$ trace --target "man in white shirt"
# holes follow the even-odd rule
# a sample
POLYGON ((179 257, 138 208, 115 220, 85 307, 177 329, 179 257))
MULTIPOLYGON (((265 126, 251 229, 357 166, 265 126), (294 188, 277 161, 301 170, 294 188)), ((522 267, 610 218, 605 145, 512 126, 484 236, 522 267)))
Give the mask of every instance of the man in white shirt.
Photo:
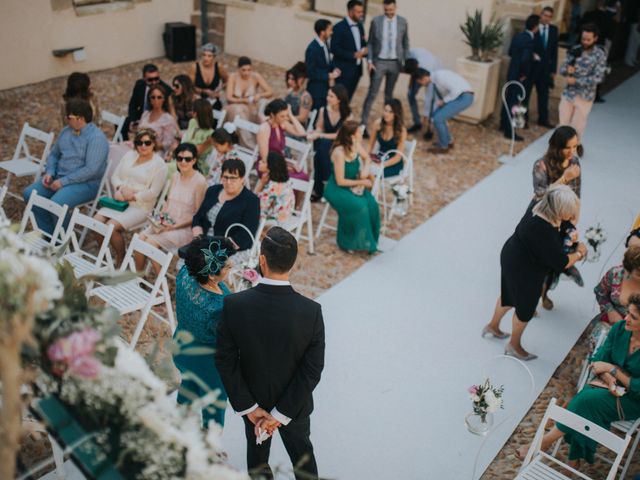
MULTIPOLYGON (((383 80, 385 78, 384 102, 392 100, 394 87, 409 52, 408 27, 406 19, 396 15, 396 0, 383 0, 384 15, 377 16, 372 20, 369 33, 368 67, 371 80, 367 96, 362 111, 361 123, 367 125, 369 114, 383 80)), ((369 137, 365 130, 365 138, 369 137)))
POLYGON ((471 106, 474 99, 474 94, 469 83, 460 75, 452 71, 442 69, 432 74, 426 70, 420 68, 416 74, 416 81, 422 86, 433 84, 434 93, 436 98, 435 102, 437 107, 433 114, 433 123, 438 135, 438 144, 428 149, 429 153, 440 154, 447 153, 454 145, 446 122, 471 106))
MULTIPOLYGON (((407 95, 413 121, 413 125, 407 131, 410 133, 416 133, 421 131, 423 125, 416 98, 418 92, 422 86, 416 82, 415 75, 419 68, 432 72, 436 72, 442 68, 442 63, 440 59, 432 53, 423 48, 411 48, 409 52, 405 65, 404 71, 411 76, 407 95)), ((424 138, 431 141, 432 135, 430 128, 430 121, 435 105, 433 93, 433 84, 429 84, 425 89, 423 117, 427 127, 427 131, 424 138)))

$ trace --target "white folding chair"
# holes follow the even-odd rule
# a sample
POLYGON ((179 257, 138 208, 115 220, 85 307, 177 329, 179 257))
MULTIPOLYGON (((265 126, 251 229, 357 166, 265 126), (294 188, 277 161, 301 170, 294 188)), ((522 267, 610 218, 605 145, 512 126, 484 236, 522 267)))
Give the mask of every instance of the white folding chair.
POLYGON ((95 273, 102 271, 114 271, 114 266, 111 254, 109 248, 109 244, 114 228, 113 224, 105 224, 81 213, 79 208, 75 208, 68 226, 65 241, 68 245, 68 251, 60 258, 60 262, 68 261, 74 269, 74 273, 77 279, 84 275, 95 273), (82 249, 76 230, 76 226, 82 228, 83 233, 90 230, 103 237, 103 239, 96 256, 82 249))
POLYGON ((258 107, 258 114, 260 119, 266 118, 265 117, 265 113, 266 106, 269 102, 271 100, 265 99, 264 98, 259 100, 258 107))
POLYGON ((149 314, 169 325, 172 335, 175 329, 175 320, 166 275, 173 256, 172 253, 162 251, 141 240, 138 235, 134 234, 120 269, 122 272, 127 271, 136 272, 134 253, 138 252, 161 266, 160 270, 153 284, 143 278, 139 278, 115 285, 102 285, 92 288, 87 295, 98 297, 107 304, 117 309, 121 315, 140 311, 140 316, 130 343, 130 348, 135 348, 149 314), (166 318, 153 310, 152 308, 164 304, 166 310, 166 318))
POLYGON ((528 451, 522 466, 515 480, 570 480, 567 476, 558 469, 568 471, 584 480, 592 480, 591 478, 566 464, 555 457, 541 450, 542 438, 545 433, 545 427, 550 420, 558 422, 587 437, 611 451, 615 454, 615 458, 605 480, 614 480, 617 474, 619 465, 626 449, 631 439, 629 435, 621 438, 596 424, 556 405, 556 399, 552 398, 528 451))
POLYGON ((387 189, 391 189, 395 185, 407 181, 409 189, 409 199, 410 205, 413 201, 414 175, 413 159, 417 143, 416 139, 405 142, 405 148, 403 152, 396 150, 388 150, 380 159, 382 164, 397 154, 401 155, 404 163, 401 171, 396 175, 384 177, 381 187, 380 195, 383 208, 383 225, 386 225, 389 220, 391 220, 394 214, 394 208, 398 199, 394 196, 391 206, 387 206, 387 189))
MULTIPOLYGON (((633 437, 633 442, 630 448, 624 465, 621 465, 617 468, 621 469, 619 480, 623 480, 625 477, 640 441, 640 418, 634 421, 626 420, 615 421, 611 423, 611 428, 619 432, 623 435, 633 437)), ((588 367, 590 362, 590 356, 599 349, 605 341, 608 334, 608 329, 602 329, 597 337, 592 351, 588 353, 584 361, 577 385, 577 392, 581 391, 586 384, 589 378, 590 371, 588 367)), ((611 460, 601 455, 596 454, 597 457, 611 464, 611 460)), ((559 448, 559 441, 554 448, 554 455, 559 448)))
POLYGON ((318 110, 314 109, 313 111, 312 109, 307 120, 306 132, 308 133, 312 133, 315 127, 315 122, 318 114, 318 110))
POLYGON ((0 189, 0 220, 4 221, 8 219, 2 205, 3 205, 8 189, 7 185, 3 185, 0 189))
MULTIPOLYGON (((250 188, 250 176, 253 172, 253 166, 254 166, 259 154, 258 145, 251 149, 237 144, 233 147, 238 156, 245 164, 246 169, 245 184, 250 188)), ((256 136, 259 129, 259 125, 244 119, 238 115, 235 118, 233 122, 236 127, 236 129, 245 130, 256 136)))
MULTIPOLYGON (((371 191, 372 194, 376 199, 381 188, 383 172, 384 168, 375 164, 371 163, 370 168, 371 173, 374 175, 374 182, 371 191)), ((323 229, 327 229, 337 231, 337 226, 333 225, 327 223, 326 219, 328 214, 331 207, 329 203, 327 202, 324 207, 321 216, 320 221, 316 230, 316 239, 319 237, 323 229)))
POLYGON ((215 122, 215 128, 222 128, 226 115, 226 111, 224 110, 213 110, 213 118, 215 122))
POLYGON ((41 175, 53 142, 54 136, 53 132, 47 133, 30 126, 28 123, 24 123, 14 154, 11 160, 0 161, 0 169, 7 171, 7 176, 4 184, 7 188, 7 193, 12 196, 22 200, 22 196, 8 191, 12 175, 19 178, 27 176, 35 176, 37 180, 41 175), (28 138, 45 143, 41 156, 37 157, 31 154, 27 142, 28 138))
POLYGON ((304 193, 304 199, 300 209, 294 211, 287 221, 283 222, 280 226, 288 231, 293 233, 298 242, 301 238, 308 241, 309 248, 309 253, 314 254, 314 241, 311 206, 311 195, 313 190, 314 180, 305 181, 300 179, 291 178, 291 180, 294 191, 299 191, 304 193), (302 229, 306 223, 307 229, 307 235, 302 237, 302 229))
POLYGON ((37 254, 43 254, 45 249, 59 247, 62 243, 62 238, 64 234, 63 224, 68 210, 68 205, 60 205, 48 199, 38 195, 34 189, 30 195, 29 200, 25 209, 18 233, 32 251, 37 254), (38 207, 57 217, 53 231, 50 235, 39 228, 33 211, 34 207, 38 207))
POLYGON ((285 144, 295 156, 292 160, 294 161, 296 170, 309 173, 308 162, 313 145, 310 142, 302 141, 286 136, 285 139, 285 144))
POLYGON ((115 131, 111 141, 114 142, 123 142, 122 131, 126 116, 121 116, 105 110, 101 110, 101 118, 103 122, 109 123, 115 125, 115 131))

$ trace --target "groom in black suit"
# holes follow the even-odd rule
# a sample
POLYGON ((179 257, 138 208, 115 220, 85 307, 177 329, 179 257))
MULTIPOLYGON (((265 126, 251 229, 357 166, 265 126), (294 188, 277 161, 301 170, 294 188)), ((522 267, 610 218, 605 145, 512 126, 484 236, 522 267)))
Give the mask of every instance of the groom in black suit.
POLYGON ((294 291, 289 282, 289 272, 297 258, 297 242, 290 233, 279 227, 272 227, 262 241, 259 262, 263 277, 259 284, 254 288, 226 297, 218 330, 216 363, 233 409, 243 416, 247 441, 247 465, 252 475, 274 478, 268 464, 271 436, 258 445, 255 440, 265 431, 271 435, 277 428, 294 467, 296 479, 317 478, 318 472, 310 438, 310 415, 313 409, 312 392, 320 380, 324 364, 325 339, 321 306, 294 291))
POLYGON ((350 101, 356 89, 362 75, 363 61, 367 56, 368 50, 362 23, 364 16, 364 8, 362 0, 349 0, 347 4, 348 15, 334 25, 331 43, 331 52, 333 56, 333 65, 340 70, 341 74, 336 79, 336 83, 344 85, 347 89, 350 101))

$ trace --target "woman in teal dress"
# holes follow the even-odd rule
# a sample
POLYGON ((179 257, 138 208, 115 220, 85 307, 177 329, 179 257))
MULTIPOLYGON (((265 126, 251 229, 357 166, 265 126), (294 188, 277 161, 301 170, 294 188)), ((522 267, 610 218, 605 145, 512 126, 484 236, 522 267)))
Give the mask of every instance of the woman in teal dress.
POLYGON ((404 152, 405 144, 407 137, 407 131, 404 125, 402 105, 400 101, 396 99, 391 99, 385 102, 382 117, 374 122, 370 130, 371 132, 369 147, 370 154, 374 153, 376 143, 378 144, 377 157, 381 159, 389 152, 395 150, 399 150, 384 161, 384 177, 391 177, 399 175, 402 171, 404 166, 404 159, 400 152, 404 152))
POLYGON ((345 122, 338 132, 331 155, 332 165, 332 173, 327 183, 324 193, 324 197, 338 213, 337 243, 341 249, 349 251, 367 251, 371 253, 376 252, 380 229, 380 216, 379 207, 375 199, 369 190, 373 187, 373 182, 369 175, 369 159, 361 144, 362 133, 357 122, 349 120, 345 122))
MULTIPOLYGON (((603 345, 591 358, 591 370, 610 388, 603 388, 587 385, 572 399, 567 408, 578 415, 591 421, 608 430, 612 422, 620 420, 634 420, 640 417, 640 293, 629 296, 628 313, 625 318, 612 326, 603 345), (627 391, 621 397, 615 393, 615 386, 622 387, 627 391), (619 410, 624 417, 620 417, 619 410)), ((595 442, 561 424, 558 425, 543 436, 541 450, 549 449, 562 435, 570 445, 569 454, 570 465, 575 468, 581 458, 593 464, 596 446, 595 442)), ((518 451, 518 455, 522 457, 526 454, 526 447, 518 451)))
POLYGON ((195 238, 188 248, 185 257, 185 264, 178 273, 176 280, 176 304, 177 328, 174 334, 174 339, 180 350, 174 354, 174 362, 182 377, 177 400, 179 404, 189 404, 211 392, 218 391, 217 400, 204 405, 202 410, 203 424, 206 429, 210 419, 223 426, 227 399, 227 395, 214 361, 217 325, 222 311, 224 297, 230 293, 224 282, 231 267, 229 256, 234 251, 232 242, 223 237, 195 238))

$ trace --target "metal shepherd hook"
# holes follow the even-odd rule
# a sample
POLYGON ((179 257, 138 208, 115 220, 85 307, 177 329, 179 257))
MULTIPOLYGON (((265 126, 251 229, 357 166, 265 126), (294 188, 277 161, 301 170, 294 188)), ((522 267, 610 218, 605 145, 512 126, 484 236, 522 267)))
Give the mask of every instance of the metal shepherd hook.
POLYGON ((517 85, 520 89, 522 93, 517 96, 517 102, 522 102, 525 100, 526 94, 525 88, 522 83, 516 80, 513 80, 506 82, 502 89, 502 100, 504 108, 506 109, 509 120, 511 127, 511 140, 509 153, 509 157, 513 159, 514 153, 513 155, 515 140, 515 131, 516 127, 514 118, 507 102, 506 93, 509 87, 513 85, 517 85))

